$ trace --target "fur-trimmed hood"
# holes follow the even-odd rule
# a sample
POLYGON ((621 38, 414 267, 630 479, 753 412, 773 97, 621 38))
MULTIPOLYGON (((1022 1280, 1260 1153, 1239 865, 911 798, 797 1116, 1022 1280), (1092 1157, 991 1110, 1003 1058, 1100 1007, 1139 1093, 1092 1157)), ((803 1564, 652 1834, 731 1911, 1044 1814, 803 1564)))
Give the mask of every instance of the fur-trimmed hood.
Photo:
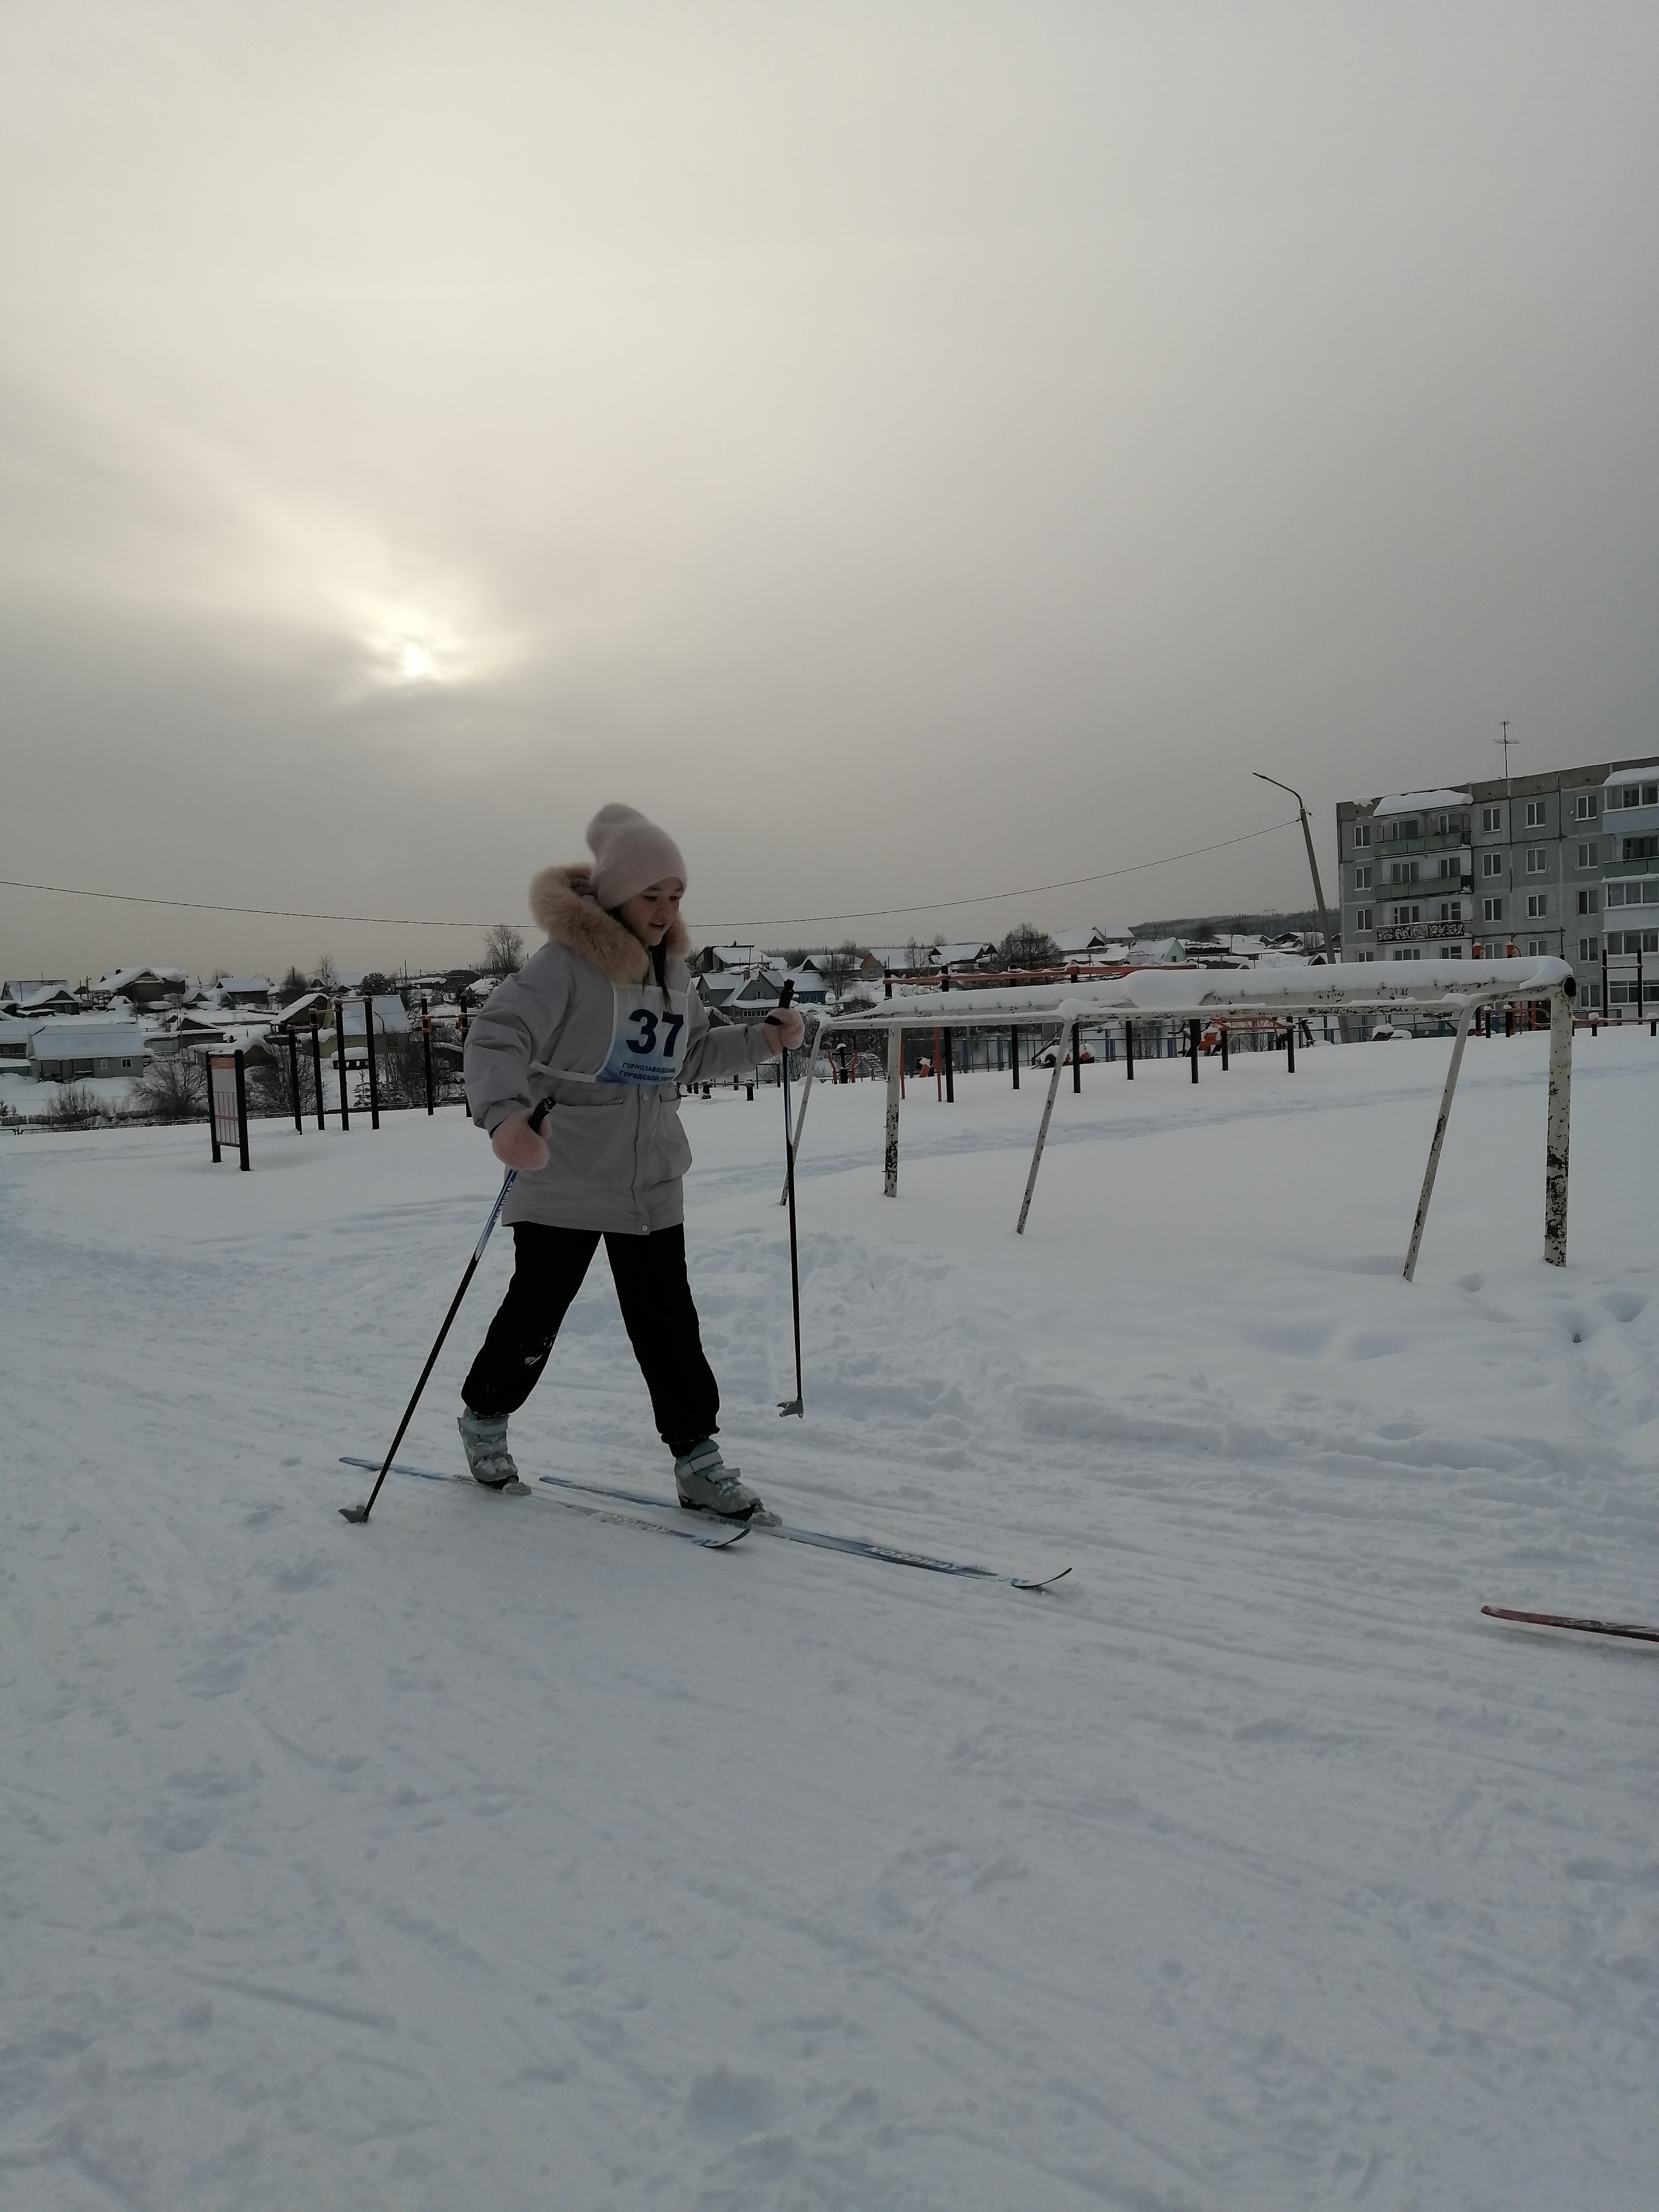
MULTIPOLYGON (((597 902, 592 890, 591 860, 541 869, 529 886, 529 905, 532 916, 552 939, 596 967, 614 985, 625 988, 647 981, 651 972, 649 952, 625 927, 597 902)), ((684 961, 690 945, 684 922, 677 916, 664 942, 668 957, 684 961)))

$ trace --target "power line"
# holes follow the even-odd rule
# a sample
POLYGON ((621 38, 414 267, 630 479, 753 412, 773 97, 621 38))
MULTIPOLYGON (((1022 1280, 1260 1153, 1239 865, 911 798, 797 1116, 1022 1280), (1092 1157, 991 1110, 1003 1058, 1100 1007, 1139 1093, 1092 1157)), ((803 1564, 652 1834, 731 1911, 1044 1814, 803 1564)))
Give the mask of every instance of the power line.
POLYGON ((739 927, 777 927, 809 923, 879 919, 893 916, 939 912, 1029 896, 1099 883, 1200 856, 1297 825, 1299 817, 1198 848, 1077 878, 999 892, 896 908, 764 920, 706 921, 699 917, 698 927, 703 930, 739 927))
MULTIPOLYGON (((1188 860, 1296 826, 1297 817, 1173 855, 1054 883, 896 908, 801 916, 699 921, 702 930, 739 927, 765 928, 876 919, 945 911, 1085 886, 1188 860)), ((386 916, 264 908, 108 891, 0 878, 0 888, 176 909, 238 915, 383 927, 458 929, 490 928, 494 920, 386 916)))

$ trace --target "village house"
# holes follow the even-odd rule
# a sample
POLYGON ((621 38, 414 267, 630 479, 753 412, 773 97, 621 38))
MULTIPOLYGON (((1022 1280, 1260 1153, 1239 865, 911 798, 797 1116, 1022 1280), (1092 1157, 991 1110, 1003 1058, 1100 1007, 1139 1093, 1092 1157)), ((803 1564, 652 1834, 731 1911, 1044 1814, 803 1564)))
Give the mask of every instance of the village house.
POLYGON ((106 1009, 116 998, 123 999, 135 1008, 152 1006, 166 1001, 181 1003, 190 981, 184 969, 167 967, 137 967, 117 969, 100 977, 93 992, 94 1003, 106 1009))
POLYGON ((27 1044, 28 1062, 38 1080, 64 1082, 101 1077, 138 1076, 152 1057, 136 1021, 108 1021, 85 1016, 70 1023, 45 1023, 33 1031, 27 1044))

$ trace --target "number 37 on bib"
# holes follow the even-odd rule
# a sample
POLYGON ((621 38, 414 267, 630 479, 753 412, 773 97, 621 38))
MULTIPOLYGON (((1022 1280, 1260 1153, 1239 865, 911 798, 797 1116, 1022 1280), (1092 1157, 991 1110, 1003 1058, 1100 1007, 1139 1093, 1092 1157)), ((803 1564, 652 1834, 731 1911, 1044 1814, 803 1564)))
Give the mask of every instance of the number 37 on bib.
POLYGON ((687 1012, 687 994, 669 994, 644 988, 630 989, 614 988, 615 1013, 611 1045, 605 1063, 593 1079, 597 1082, 653 1089, 677 1083, 683 1065, 687 1012))

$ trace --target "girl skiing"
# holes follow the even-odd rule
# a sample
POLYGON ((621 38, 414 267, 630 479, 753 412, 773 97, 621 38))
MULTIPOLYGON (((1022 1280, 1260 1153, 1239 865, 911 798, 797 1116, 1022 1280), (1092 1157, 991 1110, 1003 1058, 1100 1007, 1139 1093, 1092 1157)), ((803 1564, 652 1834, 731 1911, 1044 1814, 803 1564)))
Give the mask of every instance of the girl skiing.
POLYGON ((473 1121, 489 1133, 496 1158, 519 1172, 502 1218, 514 1228, 516 1254, 514 1279, 464 1384, 459 1428, 471 1471, 480 1484, 500 1489, 517 1478, 507 1441, 508 1417, 526 1401, 545 1365, 564 1315, 603 1236, 625 1324, 649 1391, 659 1431, 673 1456, 680 1503, 732 1518, 776 1520, 722 1460, 716 1436, 719 1401, 686 1276, 682 1178, 692 1155, 679 1121, 678 1085, 742 1073, 802 1042, 803 1019, 793 1007, 777 1010, 757 1028, 711 1029, 685 963, 690 943, 678 910, 687 883, 684 862, 672 838, 634 808, 605 805, 586 828, 592 862, 544 868, 530 885, 530 908, 549 943, 494 990, 469 1030, 464 1059, 466 1094, 473 1121), (529 1123, 540 1100, 553 1101, 540 1134, 529 1123))

